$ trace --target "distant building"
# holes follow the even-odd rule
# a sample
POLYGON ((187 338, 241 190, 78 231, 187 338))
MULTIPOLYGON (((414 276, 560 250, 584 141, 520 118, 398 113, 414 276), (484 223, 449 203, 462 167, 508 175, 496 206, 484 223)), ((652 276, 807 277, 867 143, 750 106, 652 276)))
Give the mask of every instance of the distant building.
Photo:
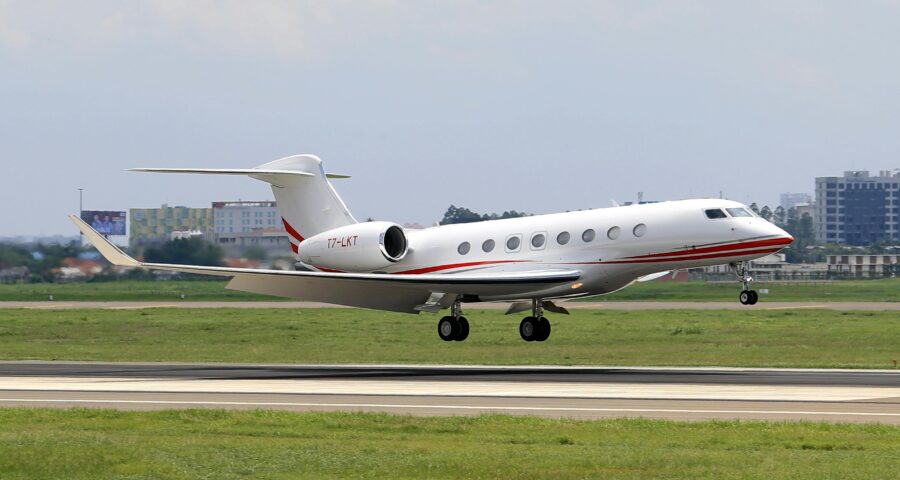
POLYGON ((804 215, 808 215, 813 219, 813 223, 815 226, 815 214, 814 210, 813 205, 806 203, 797 203, 794 207, 797 217, 801 219, 804 215))
POLYGON ((278 228, 283 230, 282 220, 278 212, 276 201, 225 201, 212 203, 214 226, 215 234, 236 233, 248 233, 258 229, 267 229, 278 228))
POLYGON ((883 171, 877 176, 870 176, 868 171, 846 171, 842 177, 817 177, 814 221, 818 241, 856 245, 869 245, 878 241, 900 239, 900 174, 883 171))
POLYGON ((129 212, 130 220, 129 245, 133 247, 165 242, 171 238, 174 232, 181 232, 200 231, 205 238, 212 238, 213 230, 213 210, 209 208, 192 208, 181 206, 170 207, 164 203, 160 208, 132 208, 129 212))
POLYGON ((293 255, 289 238, 283 229, 272 228, 270 229, 259 229, 247 232, 216 234, 215 243, 221 247, 226 258, 244 258, 253 246, 264 250, 267 259, 289 256, 293 255))
POLYGON ((289 238, 285 230, 275 201, 225 201, 212 203, 215 237, 215 242, 223 249, 226 258, 243 258, 251 247, 264 250, 267 258, 283 257, 292 255, 289 238))
POLYGON ((835 274, 839 276, 868 277, 884 277, 893 276, 900 272, 900 255, 890 255, 880 254, 878 255, 861 254, 857 255, 829 255, 827 261, 829 273, 835 274))
POLYGON ((797 206, 799 204, 803 204, 808 205, 812 203, 812 199, 810 195, 806 193, 782 193, 780 196, 780 206, 786 211, 797 206))

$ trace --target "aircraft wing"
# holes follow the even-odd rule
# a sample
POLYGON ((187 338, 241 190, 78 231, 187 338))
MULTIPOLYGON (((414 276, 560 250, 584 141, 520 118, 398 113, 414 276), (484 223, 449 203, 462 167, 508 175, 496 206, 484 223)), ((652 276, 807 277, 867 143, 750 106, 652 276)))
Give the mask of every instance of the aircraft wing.
POLYGON ((540 290, 580 279, 581 271, 568 269, 551 269, 515 272, 405 275, 399 274, 337 273, 273 270, 149 263, 140 262, 127 255, 75 215, 69 215, 72 221, 107 260, 116 265, 206 275, 232 277, 226 288, 234 290, 343 305, 413 313, 417 313, 416 307, 425 303, 432 294, 492 296, 503 295, 514 295, 520 292, 540 290))

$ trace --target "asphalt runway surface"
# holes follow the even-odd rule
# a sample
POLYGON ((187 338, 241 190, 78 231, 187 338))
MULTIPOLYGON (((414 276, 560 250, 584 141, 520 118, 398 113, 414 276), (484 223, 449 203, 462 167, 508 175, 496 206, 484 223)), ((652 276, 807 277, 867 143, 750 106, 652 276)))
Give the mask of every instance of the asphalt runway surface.
POLYGON ((439 366, 365 365, 353 366, 55 362, 0 362, 0 406, 61 407, 81 406, 126 409, 181 409, 185 408, 276 409, 299 411, 371 411, 417 415, 470 415, 489 413, 579 418, 640 417, 685 420, 718 419, 791 420, 900 424, 900 370, 847 370, 675 368, 439 366))
MULTIPOLYGON (((581 301, 560 302, 560 305, 568 309, 650 310, 771 310, 822 309, 846 311, 855 310, 880 311, 885 310, 900 311, 900 302, 767 302, 763 300, 752 306, 741 305, 736 299, 732 302, 708 302, 674 301, 659 302, 649 301, 630 302, 624 301, 593 302, 581 301)), ((314 302, 280 301, 191 301, 187 300, 161 301, 60 301, 8 301, 0 302, 0 309, 24 308, 29 309, 71 309, 75 308, 123 310, 150 308, 233 308, 254 309, 283 308, 288 309, 311 308, 351 308, 336 305, 314 302)), ((508 303, 497 302, 495 303, 471 303, 462 305, 466 309, 506 310, 508 303)))

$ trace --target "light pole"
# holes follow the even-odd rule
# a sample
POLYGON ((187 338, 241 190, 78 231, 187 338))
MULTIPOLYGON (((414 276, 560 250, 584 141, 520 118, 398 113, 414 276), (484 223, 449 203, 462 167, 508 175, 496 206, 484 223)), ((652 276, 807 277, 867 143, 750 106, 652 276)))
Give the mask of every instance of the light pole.
MULTIPOLYGON (((79 194, 79 219, 83 218, 82 217, 83 207, 83 188, 78 188, 79 194)), ((79 232, 81 237, 83 237, 83 233, 79 232)))

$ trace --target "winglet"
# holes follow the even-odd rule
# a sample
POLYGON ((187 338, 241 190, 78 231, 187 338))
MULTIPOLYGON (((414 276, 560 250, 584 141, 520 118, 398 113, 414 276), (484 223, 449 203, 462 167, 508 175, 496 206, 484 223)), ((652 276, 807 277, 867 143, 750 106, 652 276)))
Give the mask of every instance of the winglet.
POLYGON ((76 215, 69 215, 69 217, 97 250, 113 265, 133 267, 142 266, 139 262, 126 254, 120 249, 109 241, 76 215))

